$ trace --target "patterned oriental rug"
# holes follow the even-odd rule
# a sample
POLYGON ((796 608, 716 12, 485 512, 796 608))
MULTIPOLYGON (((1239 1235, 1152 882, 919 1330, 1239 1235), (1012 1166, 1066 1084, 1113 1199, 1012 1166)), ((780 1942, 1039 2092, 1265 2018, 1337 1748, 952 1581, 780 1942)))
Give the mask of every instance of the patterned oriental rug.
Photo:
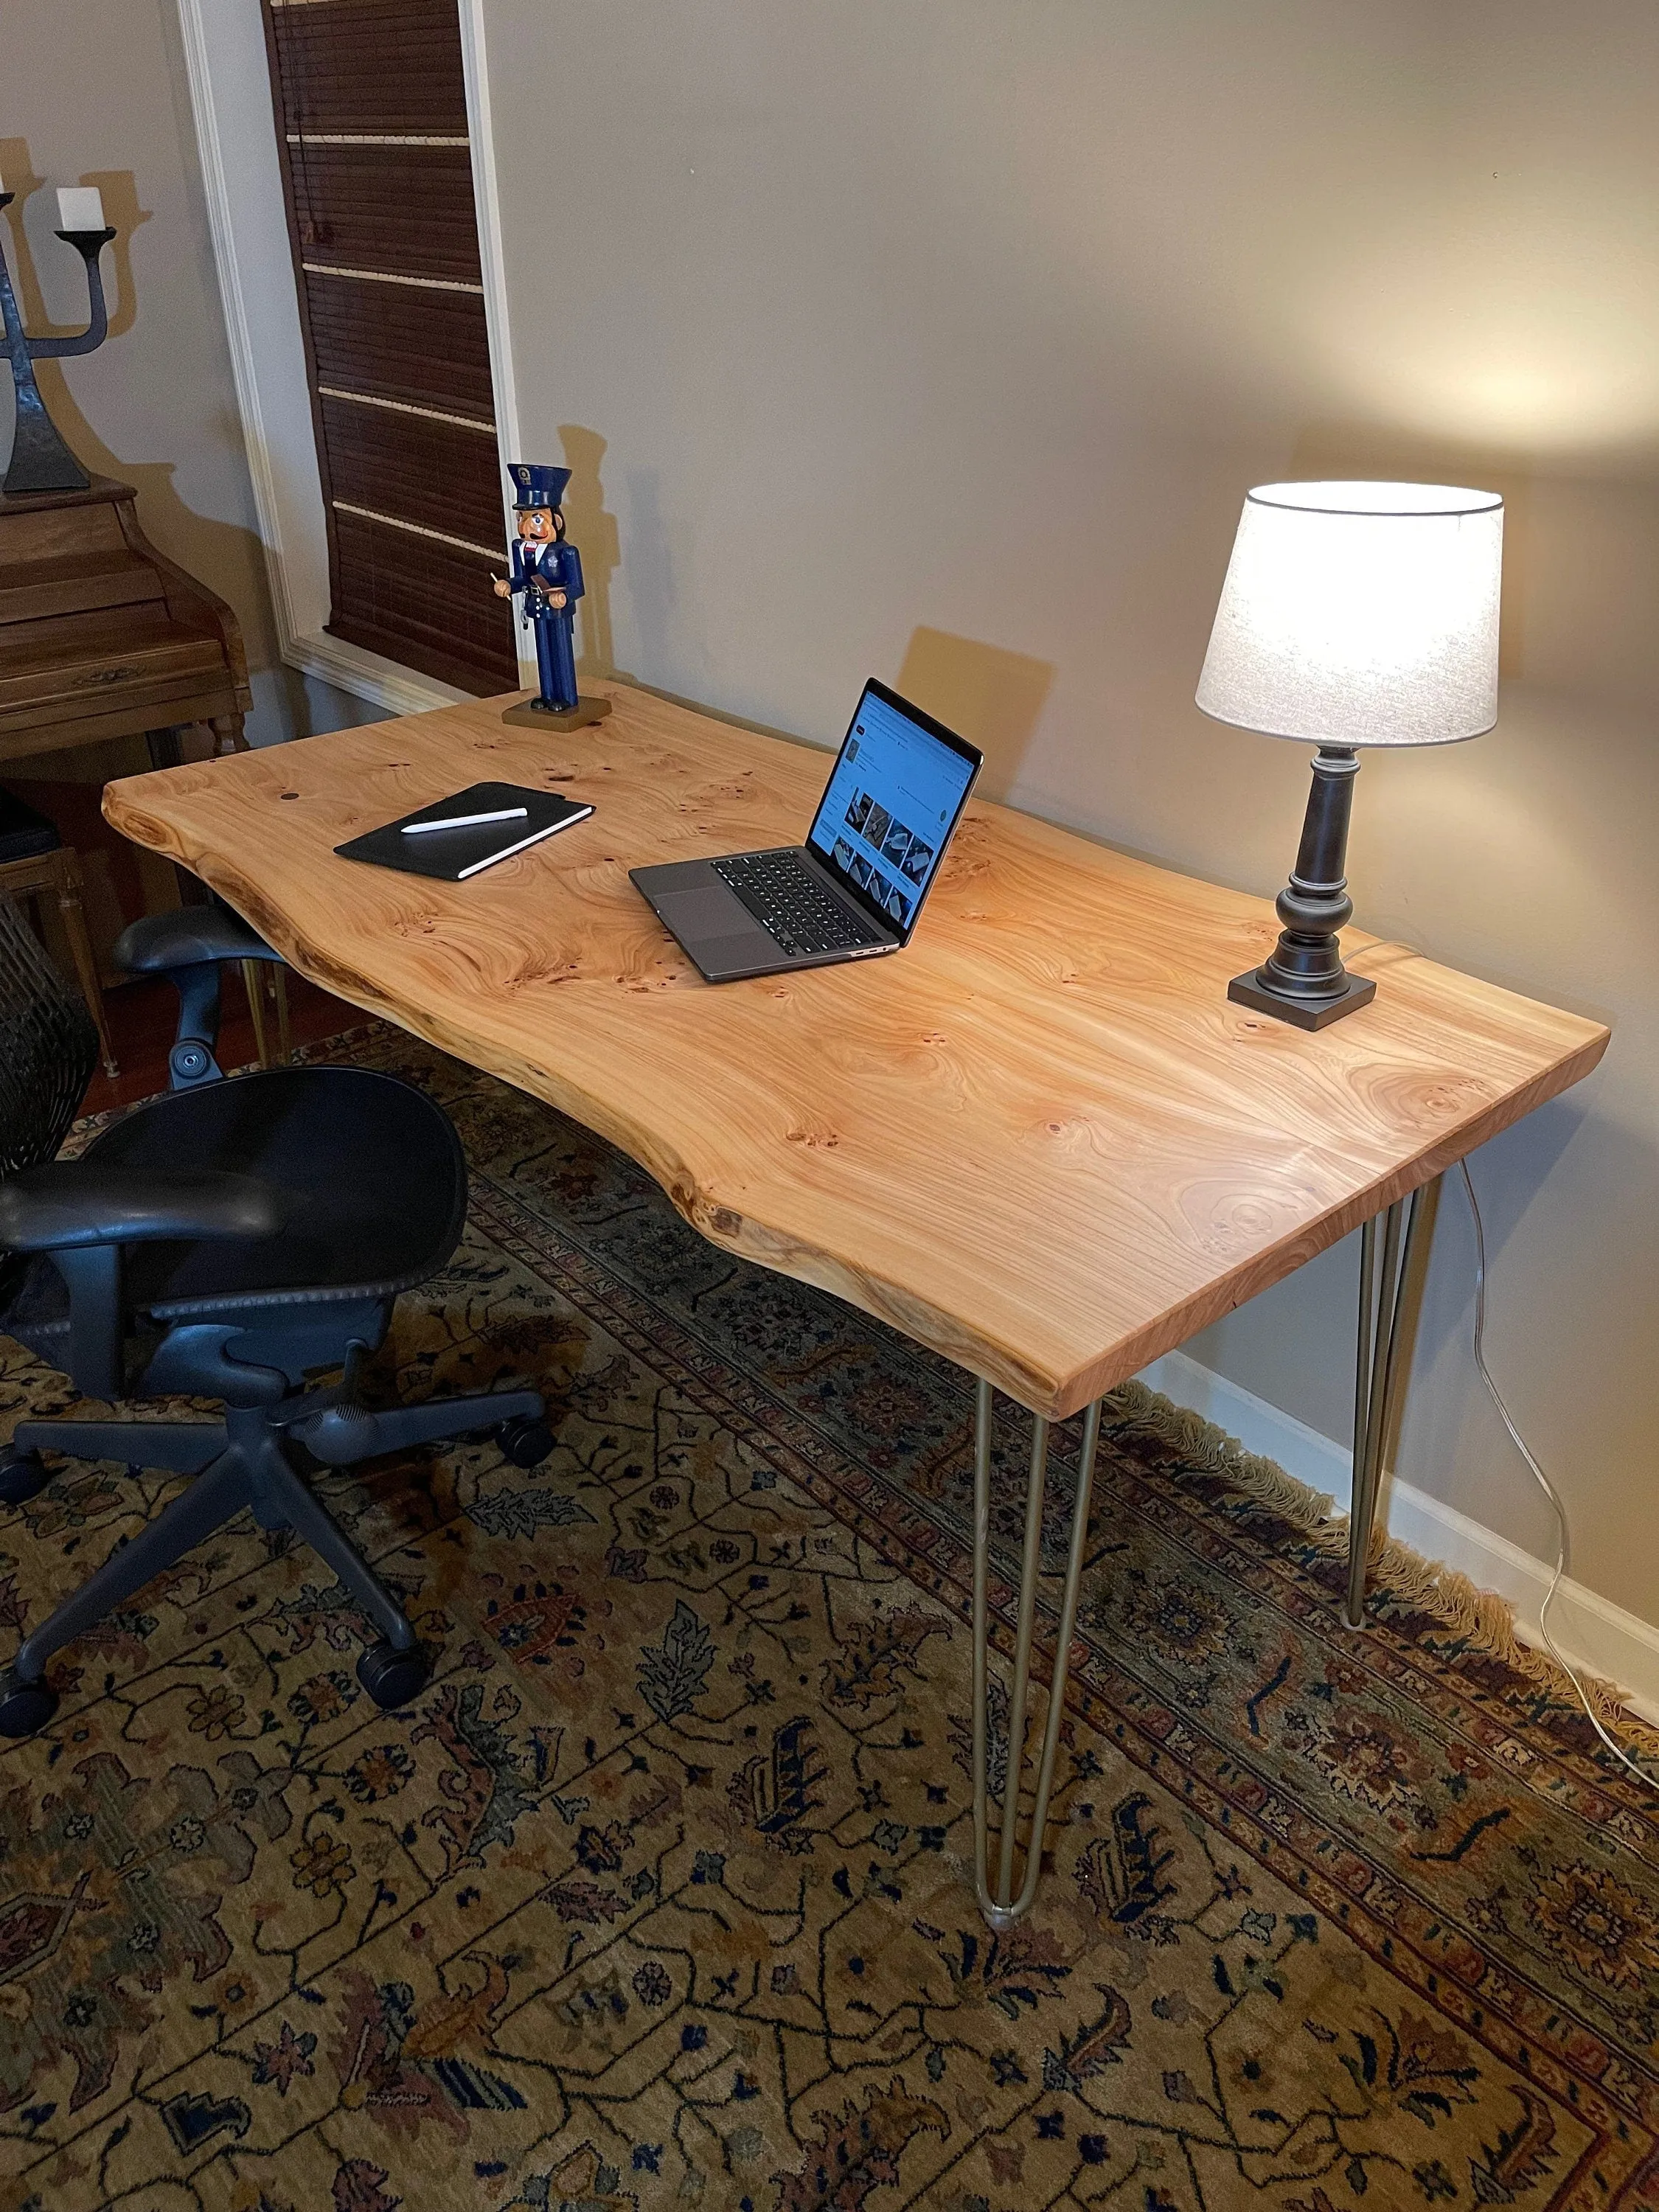
MULTIPOLYGON (((822 1294, 733 1261, 684 1227, 641 1170, 544 1107, 379 1028, 332 1050, 412 1073, 458 1116, 476 1176, 471 1232, 446 1276, 406 1302, 378 1381, 410 1395, 533 1375, 557 1407, 558 1451, 526 1475, 486 1441, 319 1483, 443 1653, 438 1677, 409 1715, 380 1714, 354 1680, 360 1627, 310 1553, 237 1524, 59 1662, 68 1694, 50 1733, 0 1759, 0 2203, 9 2212, 625 2212, 697 2204, 708 2212, 1006 2212, 1104 2205, 1131 2212, 1388 2212, 1401 2207, 1659 2208, 1659 1808, 1609 1767, 1556 1680, 1514 1642, 1498 1608, 1389 1552, 1370 1632, 1338 1627, 1341 1546, 1304 1492, 1134 1385, 1111 1403, 1047 1887, 1030 1921, 999 1940, 980 1923, 968 1885, 969 1381, 822 1294)), ((171 1495, 170 1480, 70 1464, 40 1498, 0 1519, 0 1616, 15 1633, 171 1495)), ((63 1381, 1 1345, 4 1417, 66 1403, 63 1381)), ((1024 1425, 1009 1412, 997 1513, 1005 1561, 1017 1556, 1024 1425)), ((1071 1502, 1062 1474, 1048 1531, 1057 1565, 1071 1502)))

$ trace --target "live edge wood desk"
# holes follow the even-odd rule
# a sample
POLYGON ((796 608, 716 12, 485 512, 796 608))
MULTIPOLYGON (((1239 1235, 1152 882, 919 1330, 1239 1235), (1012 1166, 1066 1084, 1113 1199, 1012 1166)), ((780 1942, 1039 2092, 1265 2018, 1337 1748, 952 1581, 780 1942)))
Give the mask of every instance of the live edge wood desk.
POLYGON ((827 773, 824 754, 734 727, 621 686, 609 720, 568 737, 503 727, 501 702, 475 703, 112 783, 103 805, 118 830, 199 874, 313 981, 558 1107, 626 1150, 657 1178, 686 1219, 721 1248, 837 1293, 976 1376, 975 1683, 976 1882, 982 1911, 1006 1928, 1034 1898, 1081 1569, 1102 1394, 1364 1224, 1349 1615, 1357 1623, 1382 1455, 1400 1383, 1396 1325, 1424 1190, 1464 1154, 1584 1076, 1606 1048, 1606 1030, 1352 933, 1345 956, 1382 987, 1369 1007, 1313 1035, 1228 1003, 1226 980, 1263 957, 1278 927, 1268 903, 1144 865, 1006 808, 970 803, 912 946, 896 958, 708 988, 628 882, 629 866, 800 841, 827 773), (1023 1753, 1048 1422, 1089 1408, 1023 1882, 1012 1882, 1022 1758, 1011 1748, 994 1882, 987 1866, 986 1695, 991 1407, 994 1385, 1036 1413, 1010 1710, 1023 1753), (463 885, 449 886, 335 859, 334 845, 476 781, 554 786, 597 808, 591 820, 463 885))

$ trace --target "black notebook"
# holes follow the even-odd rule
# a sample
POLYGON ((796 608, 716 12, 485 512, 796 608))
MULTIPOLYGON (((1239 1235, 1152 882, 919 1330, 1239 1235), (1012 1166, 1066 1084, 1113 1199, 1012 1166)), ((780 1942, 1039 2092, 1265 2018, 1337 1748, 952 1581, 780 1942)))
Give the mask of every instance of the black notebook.
POLYGON ((506 783, 480 782, 334 848, 338 856, 445 881, 460 882, 592 815, 593 807, 553 793, 506 783))

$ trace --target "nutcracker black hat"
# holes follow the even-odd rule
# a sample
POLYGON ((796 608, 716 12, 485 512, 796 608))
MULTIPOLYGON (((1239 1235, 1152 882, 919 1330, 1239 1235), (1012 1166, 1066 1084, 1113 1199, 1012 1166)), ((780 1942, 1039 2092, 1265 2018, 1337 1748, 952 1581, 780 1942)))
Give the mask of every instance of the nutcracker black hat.
POLYGON ((509 468, 514 487, 515 509, 546 508, 557 510, 572 471, 566 468, 545 465, 515 463, 509 468))

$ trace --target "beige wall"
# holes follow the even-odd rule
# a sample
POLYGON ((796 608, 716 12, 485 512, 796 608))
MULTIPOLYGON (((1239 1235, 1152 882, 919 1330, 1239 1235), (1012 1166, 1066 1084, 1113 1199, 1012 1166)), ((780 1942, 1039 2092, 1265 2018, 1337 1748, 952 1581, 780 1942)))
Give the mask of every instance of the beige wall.
MULTIPOLYGON (((1476 1159, 1493 1257, 1492 1357, 1575 1510, 1580 1577, 1658 1620, 1659 902, 1652 852, 1659 817, 1659 16, 1647 4, 1532 0, 1055 0, 1026 9, 983 1, 492 0, 488 16, 520 404, 536 454, 574 462, 573 534, 588 558, 596 649, 651 683, 829 743, 866 671, 910 682, 988 737, 998 787, 1020 804, 1192 870, 1268 893, 1283 879, 1306 790, 1306 750, 1207 723, 1191 697, 1243 491, 1279 476, 1388 472, 1498 485, 1510 499, 1504 709, 1498 732, 1463 749, 1370 762, 1358 787, 1352 882, 1361 921, 1487 975, 1613 1020, 1616 1039, 1599 1074, 1476 1159)), ((1473 1384, 1466 1346, 1471 1243, 1448 1192, 1401 1472, 1535 1552, 1547 1528, 1473 1384)), ((1339 1438, 1348 1419, 1353 1252, 1346 1247, 1198 1340, 1196 1355, 1339 1438)))
MULTIPOLYGON (((105 347, 83 359, 40 364, 39 380, 55 422, 84 466, 136 483, 141 523, 155 544, 228 599, 239 617, 257 681, 252 733, 259 741, 372 717, 372 710, 273 666, 276 655, 268 591, 201 185, 174 0, 0 0, 0 173, 19 198, 1 219, 12 276, 31 331, 82 327, 87 302, 80 258, 55 237, 58 185, 95 183, 118 235, 103 258, 112 331, 105 347)), ((9 374, 0 374, 0 456, 10 453, 12 410, 9 374)), ((256 9, 258 0, 225 0, 256 9)))

